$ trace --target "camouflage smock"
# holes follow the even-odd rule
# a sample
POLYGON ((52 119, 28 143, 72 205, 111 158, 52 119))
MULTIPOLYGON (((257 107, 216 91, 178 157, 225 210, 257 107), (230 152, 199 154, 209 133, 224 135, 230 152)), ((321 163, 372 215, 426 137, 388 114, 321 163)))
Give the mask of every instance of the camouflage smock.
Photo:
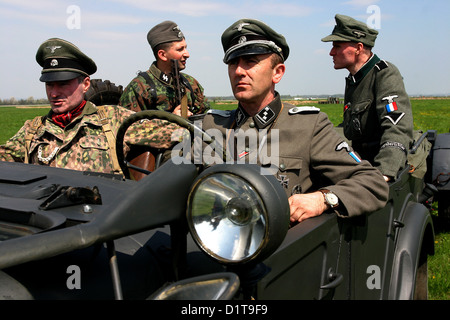
MULTIPOLYGON (((29 163, 76 170, 109 173, 114 173, 113 165, 110 152, 110 147, 100 121, 97 107, 88 101, 81 115, 70 123, 64 129, 55 124, 51 119, 51 112, 43 118, 42 123, 32 138, 30 148, 29 163), (48 163, 44 158, 48 158, 48 163)), ((165 120, 154 119, 134 123, 127 131, 124 138, 124 154, 126 155, 131 144, 150 146, 154 148, 169 148, 176 142, 171 142, 171 134, 180 127, 165 120)), ((20 130, 0 148, 0 160, 12 162, 24 162, 26 149, 25 138, 30 131, 34 120, 28 120, 20 130)), ((110 122, 112 133, 116 134, 122 122, 135 112, 116 106, 104 106, 106 115, 110 122)), ((180 136, 173 136, 177 139, 181 141, 180 136)))
MULTIPOLYGON (((172 112, 179 104, 174 87, 172 76, 164 73, 156 67, 156 63, 153 63, 149 69, 145 72, 153 83, 151 86, 141 74, 134 78, 124 90, 119 102, 119 105, 131 110, 138 111, 156 109, 172 112)), ((209 109, 209 105, 204 95, 204 89, 196 79, 184 73, 179 73, 189 82, 192 92, 189 87, 185 88, 187 93, 189 110, 194 114, 200 114, 204 113, 209 109)))

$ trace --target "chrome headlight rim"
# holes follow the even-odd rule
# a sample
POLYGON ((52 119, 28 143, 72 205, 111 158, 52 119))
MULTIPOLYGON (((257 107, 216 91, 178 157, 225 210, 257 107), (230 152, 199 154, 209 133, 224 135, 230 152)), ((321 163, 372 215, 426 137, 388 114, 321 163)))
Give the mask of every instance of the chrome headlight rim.
POLYGON ((188 224, 192 237, 201 250, 220 263, 228 265, 245 264, 250 262, 261 261, 267 257, 276 250, 286 235, 289 225, 289 207, 287 197, 278 180, 272 175, 262 175, 260 166, 250 164, 220 164, 209 168, 202 172, 196 179, 193 184, 189 195, 186 215, 188 224), (261 198, 264 223, 264 235, 262 240, 258 247, 247 257, 237 260, 233 260, 219 255, 211 249, 209 244, 202 240, 195 228, 192 215, 192 209, 193 197, 201 184, 213 176, 223 174, 232 176, 243 181, 254 189, 256 194, 261 198))

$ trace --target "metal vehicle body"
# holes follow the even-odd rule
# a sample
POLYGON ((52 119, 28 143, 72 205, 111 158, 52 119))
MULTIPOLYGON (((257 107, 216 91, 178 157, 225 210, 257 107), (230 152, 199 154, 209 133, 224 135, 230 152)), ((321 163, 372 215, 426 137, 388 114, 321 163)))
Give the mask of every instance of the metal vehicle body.
POLYGON ((308 220, 289 228, 288 199, 274 177, 261 175, 256 165, 216 165, 206 169, 198 165, 169 161, 140 181, 124 180, 113 176, 16 163, 0 163, 0 299, 303 299, 402 299, 427 298, 427 255, 434 253, 434 231, 429 209, 422 203, 431 196, 424 193, 424 179, 413 178, 406 168, 390 186, 389 200, 385 208, 358 218, 343 219, 330 212, 308 220), (204 237, 199 233, 200 225, 206 221, 213 237, 204 237), (255 204, 247 207, 242 200, 247 192, 257 198, 255 204), (226 207, 201 198, 205 194, 226 201, 226 207), (199 215, 196 201, 200 196, 201 205, 212 205, 199 215), (221 220, 232 226, 219 234, 221 220), (217 246, 231 247, 232 253, 221 253, 217 246), (255 215, 248 215, 249 210, 261 210, 255 215), (240 212, 240 204, 247 209, 240 212))

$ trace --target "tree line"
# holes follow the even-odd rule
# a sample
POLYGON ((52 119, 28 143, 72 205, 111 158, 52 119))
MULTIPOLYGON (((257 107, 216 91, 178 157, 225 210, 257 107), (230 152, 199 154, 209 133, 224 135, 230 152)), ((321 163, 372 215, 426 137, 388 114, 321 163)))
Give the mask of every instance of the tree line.
POLYGON ((32 97, 30 97, 26 99, 17 99, 13 97, 12 98, 6 99, 0 99, 0 105, 32 105, 49 104, 48 99, 46 98, 36 99, 32 97))
MULTIPOLYGON (((17 99, 14 97, 7 99, 0 99, 0 105, 41 105, 43 104, 48 105, 49 103, 47 98, 36 99, 32 96, 26 99, 17 99)), ((209 101, 214 101, 212 102, 227 100, 235 100, 234 96, 224 96, 218 97, 207 97, 209 101)), ((310 99, 315 98, 315 99, 320 98, 324 98, 326 99, 330 97, 330 95, 317 95, 313 96, 306 96, 310 99)), ((280 97, 284 100, 293 100, 298 96, 283 95, 280 97)))

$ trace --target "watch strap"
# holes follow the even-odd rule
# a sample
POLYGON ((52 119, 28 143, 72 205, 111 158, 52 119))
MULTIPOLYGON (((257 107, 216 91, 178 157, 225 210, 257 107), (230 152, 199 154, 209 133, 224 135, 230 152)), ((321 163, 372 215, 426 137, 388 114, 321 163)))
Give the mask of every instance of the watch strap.
POLYGON ((333 192, 327 189, 320 189, 319 191, 323 194, 324 200, 324 202, 330 206, 330 207, 334 209, 338 207, 339 206, 339 202, 335 203, 337 204, 330 203, 330 202, 327 198, 327 194, 332 194, 336 196, 337 199, 337 197, 333 192))

